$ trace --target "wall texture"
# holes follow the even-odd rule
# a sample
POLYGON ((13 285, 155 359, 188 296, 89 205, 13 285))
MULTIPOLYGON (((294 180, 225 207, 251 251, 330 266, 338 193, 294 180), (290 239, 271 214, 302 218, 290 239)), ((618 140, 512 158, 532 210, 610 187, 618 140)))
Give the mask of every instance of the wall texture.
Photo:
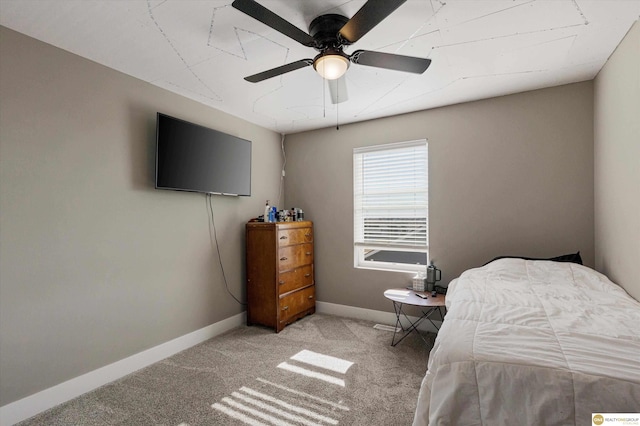
POLYGON ((208 214, 205 195, 154 189, 156 111, 159 111, 253 141, 252 198, 213 197, 213 204, 221 252, 230 291, 244 299, 244 222, 261 213, 265 199, 277 199, 282 165, 279 135, 4 28, 0 28, 0 259, 0 405, 4 405, 77 376, 237 314, 244 310, 226 291, 216 253, 210 241, 208 214))
POLYGON ((429 141, 430 207, 430 237, 431 257, 443 272, 443 282, 447 283, 466 269, 479 266, 499 255, 547 257, 580 251, 587 265, 594 265, 593 170, 593 82, 573 84, 339 127, 288 135, 285 142, 287 161, 285 193, 288 204, 303 207, 307 217, 315 222, 317 294, 320 301, 372 309, 391 311, 392 305, 382 295, 385 288, 409 285, 410 274, 353 269, 352 152, 355 147, 425 138, 429 141))
POLYGON ((640 22, 636 22, 595 79, 594 92, 595 222, 596 267, 629 292, 636 300, 640 300, 640 279, 638 273, 638 263, 640 259, 640 22))

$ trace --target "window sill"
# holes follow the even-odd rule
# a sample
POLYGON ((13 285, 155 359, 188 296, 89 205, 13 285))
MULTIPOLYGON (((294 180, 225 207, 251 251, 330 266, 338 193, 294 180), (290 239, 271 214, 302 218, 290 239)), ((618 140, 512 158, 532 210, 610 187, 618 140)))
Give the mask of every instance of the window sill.
POLYGON ((410 274, 414 275, 416 273, 420 271, 425 271, 426 266, 422 265, 418 265, 417 267, 411 268, 404 268, 389 266, 369 266, 355 265, 353 269, 373 270, 378 271, 393 272, 410 274))

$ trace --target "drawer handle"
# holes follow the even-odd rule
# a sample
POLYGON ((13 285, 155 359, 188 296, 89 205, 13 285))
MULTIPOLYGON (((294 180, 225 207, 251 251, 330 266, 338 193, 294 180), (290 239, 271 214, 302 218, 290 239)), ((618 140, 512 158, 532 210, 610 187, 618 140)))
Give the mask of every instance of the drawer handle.
POLYGON ((287 257, 282 257, 281 256, 280 261, 286 261, 287 259, 287 257))
POLYGON ((307 257, 308 256, 311 255, 311 252, 306 252, 307 257))
POLYGON ((288 310, 290 308, 287 306, 285 306, 281 309, 284 311, 288 310))
POLYGON ((305 277, 310 277, 310 274, 308 273, 303 276, 305 277))
POLYGON ((283 236, 280 237, 281 240, 285 240, 289 237, 283 235, 283 236))
POLYGON ((279 283, 281 285, 283 285, 285 282, 286 281, 280 280, 279 283))
POLYGON ((311 237, 313 235, 309 233, 306 233, 305 236, 307 238, 311 237))
POLYGON ((313 299, 313 295, 309 295, 311 296, 308 296, 308 299, 313 299))

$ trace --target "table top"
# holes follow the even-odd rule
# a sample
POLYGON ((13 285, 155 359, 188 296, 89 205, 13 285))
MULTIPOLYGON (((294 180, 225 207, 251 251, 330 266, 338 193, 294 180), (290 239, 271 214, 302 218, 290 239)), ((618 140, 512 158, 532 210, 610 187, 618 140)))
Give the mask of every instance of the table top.
POLYGON ((404 288, 393 288, 385 291, 384 295, 386 298, 399 303, 423 307, 432 307, 445 306, 445 294, 438 294, 433 298, 429 292, 422 292, 404 288), (426 299, 417 296, 416 294, 427 295, 426 299))

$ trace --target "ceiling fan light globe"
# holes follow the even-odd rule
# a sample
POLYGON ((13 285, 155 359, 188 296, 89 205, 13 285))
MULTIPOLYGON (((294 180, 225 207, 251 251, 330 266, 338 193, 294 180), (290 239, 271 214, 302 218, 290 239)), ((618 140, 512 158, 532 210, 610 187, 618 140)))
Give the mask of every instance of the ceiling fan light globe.
POLYGON ((314 63, 314 67, 319 74, 325 79, 330 80, 334 80, 340 78, 347 70, 350 64, 349 59, 341 55, 333 54, 324 55, 317 58, 314 63))

